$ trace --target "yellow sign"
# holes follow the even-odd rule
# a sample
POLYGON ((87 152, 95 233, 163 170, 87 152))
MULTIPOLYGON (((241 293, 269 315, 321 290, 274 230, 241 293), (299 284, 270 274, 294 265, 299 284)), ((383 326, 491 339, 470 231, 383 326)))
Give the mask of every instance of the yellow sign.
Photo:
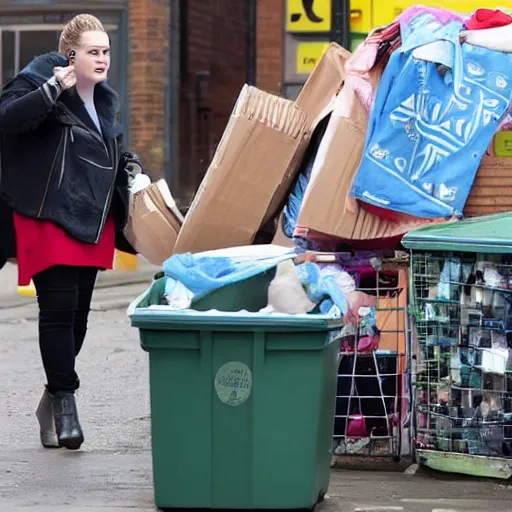
POLYGON ((297 74, 310 74, 318 62, 329 45, 329 42, 313 42, 309 43, 299 43, 297 46, 297 53, 296 70, 297 74))
POLYGON ((496 156, 501 157, 512 157, 512 131, 501 131, 496 134, 495 139, 495 152, 496 156))
POLYGON ((288 32, 298 33, 327 32, 331 31, 332 4, 332 0, 287 0, 287 19, 286 28, 288 32))

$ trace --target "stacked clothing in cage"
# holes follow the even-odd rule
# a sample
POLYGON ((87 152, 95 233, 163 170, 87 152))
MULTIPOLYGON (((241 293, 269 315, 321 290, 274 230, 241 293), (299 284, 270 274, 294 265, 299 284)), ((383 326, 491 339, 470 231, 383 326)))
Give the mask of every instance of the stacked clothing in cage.
POLYGON ((512 415, 512 315, 511 260, 509 256, 497 254, 419 254, 413 254, 412 266, 413 300, 415 311, 416 340, 419 350, 416 366, 417 398, 417 448, 483 456, 511 457, 512 415))
POLYGON ((345 326, 340 334, 341 358, 338 374, 336 410, 334 430, 335 450, 336 455, 356 454, 400 456, 400 437, 407 407, 405 374, 406 366, 406 326, 405 315, 407 299, 407 269, 376 272, 373 267, 360 264, 347 270, 355 277, 357 288, 347 296, 349 310, 345 317, 345 326))
POLYGON ((502 200, 491 203, 486 194, 492 179, 509 179, 512 186, 512 160, 505 158, 512 155, 512 136, 505 131, 512 121, 512 25, 510 16, 501 11, 478 10, 468 19, 444 9, 415 6, 407 10, 391 25, 373 32, 345 64, 345 82, 325 120, 327 125, 303 160, 295 186, 279 220, 277 241, 289 240, 315 250, 337 250, 345 244, 358 248, 376 248, 395 247, 405 232, 423 224, 443 222, 461 217, 469 196, 470 212, 490 213, 507 207, 502 200), (490 177, 474 184, 477 173, 490 177))

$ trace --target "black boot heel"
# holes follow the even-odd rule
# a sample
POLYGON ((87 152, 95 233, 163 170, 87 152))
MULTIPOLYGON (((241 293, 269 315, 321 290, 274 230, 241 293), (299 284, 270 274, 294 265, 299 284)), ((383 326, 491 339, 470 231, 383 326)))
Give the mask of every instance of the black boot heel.
POLYGON ((76 450, 80 448, 84 440, 83 432, 79 422, 77 407, 74 394, 69 392, 57 392, 53 397, 53 408, 55 420, 55 424, 59 446, 64 447, 70 450, 76 450))

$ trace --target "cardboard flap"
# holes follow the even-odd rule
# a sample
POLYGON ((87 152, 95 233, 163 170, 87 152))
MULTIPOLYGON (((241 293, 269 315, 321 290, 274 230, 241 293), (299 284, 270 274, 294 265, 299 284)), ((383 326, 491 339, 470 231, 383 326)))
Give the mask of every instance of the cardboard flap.
POLYGON ((295 102, 300 109, 307 113, 310 123, 309 130, 313 131, 323 112, 334 99, 342 88, 345 77, 345 64, 352 54, 347 50, 336 43, 332 42, 324 53, 305 83, 298 96, 295 102))
POLYGON ((131 205, 129 221, 124 231, 127 240, 135 249, 153 264, 160 265, 172 255, 176 241, 182 222, 182 217, 180 213, 176 213, 172 207, 174 201, 166 183, 165 185, 157 181, 134 195, 131 205))

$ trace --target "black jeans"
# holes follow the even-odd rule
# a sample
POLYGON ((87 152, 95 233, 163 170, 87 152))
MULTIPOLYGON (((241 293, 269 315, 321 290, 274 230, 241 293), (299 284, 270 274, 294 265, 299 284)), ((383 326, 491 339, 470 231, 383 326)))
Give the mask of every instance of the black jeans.
POLYGON ((82 347, 86 335, 88 318, 93 291, 97 275, 98 269, 91 267, 55 266, 36 275, 33 279, 37 292, 39 307, 39 338, 40 348, 43 364, 47 379, 47 388, 50 393, 55 393, 59 391, 75 391, 79 386, 79 379, 75 369, 75 359, 82 347))

